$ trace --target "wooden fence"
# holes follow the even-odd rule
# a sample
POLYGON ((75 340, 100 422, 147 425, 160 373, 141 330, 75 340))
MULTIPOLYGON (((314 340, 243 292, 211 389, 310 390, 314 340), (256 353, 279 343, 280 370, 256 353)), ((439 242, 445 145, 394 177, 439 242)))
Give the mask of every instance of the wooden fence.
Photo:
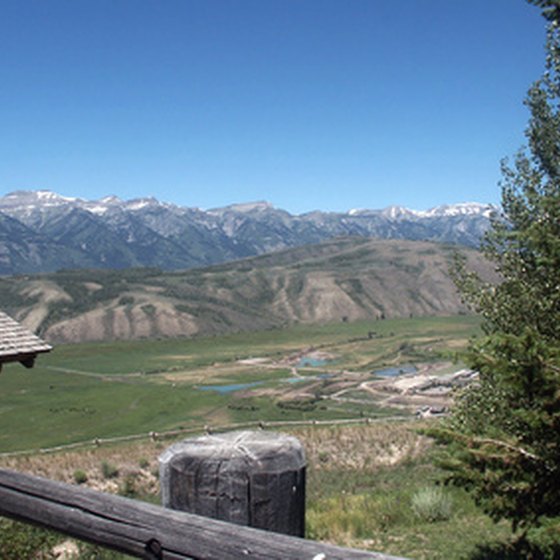
POLYGON ((63 451, 69 451, 86 447, 95 447, 139 440, 149 440, 156 441, 176 438, 180 436, 195 435, 203 433, 217 433, 239 429, 246 429, 250 428, 267 430, 281 428, 313 426, 336 426, 360 424, 371 424, 384 422, 409 422, 418 420, 417 417, 399 415, 395 416, 367 417, 354 418, 321 420, 315 419, 300 420, 256 421, 233 423, 221 425, 208 425, 165 431, 153 431, 114 437, 99 437, 82 441, 50 447, 29 449, 0 453, 0 458, 6 458, 30 455, 55 453, 63 451))
POLYGON ((150 504, 0 468, 0 515, 50 528, 79 539, 91 542, 144 559, 158 560, 238 560, 242 559, 261 560, 399 560, 387 555, 338 547, 289 536, 237 525, 191 514, 167 509, 150 504))

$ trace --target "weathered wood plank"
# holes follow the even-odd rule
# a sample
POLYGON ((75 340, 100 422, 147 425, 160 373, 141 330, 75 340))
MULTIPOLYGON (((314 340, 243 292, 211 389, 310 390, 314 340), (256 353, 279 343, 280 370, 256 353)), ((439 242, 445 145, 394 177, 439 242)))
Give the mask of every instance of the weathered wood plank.
POLYGON ((169 560, 237 560, 241 559, 260 560, 396 560, 396 557, 332 546, 289 536, 236 525, 183 512, 169 510, 153 505, 0 468, 0 514, 54 529, 75 537, 92 542, 142 558, 169 560))

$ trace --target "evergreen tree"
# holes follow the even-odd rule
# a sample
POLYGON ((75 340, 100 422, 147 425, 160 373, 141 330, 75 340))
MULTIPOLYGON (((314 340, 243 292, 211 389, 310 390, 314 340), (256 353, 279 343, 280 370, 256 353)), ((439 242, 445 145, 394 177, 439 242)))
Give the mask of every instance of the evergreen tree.
POLYGON ((533 0, 548 20, 546 72, 530 89, 526 101, 531 114, 526 133, 528 146, 517 154, 512 164, 503 162, 502 200, 501 209, 492 219, 492 226, 482 246, 483 252, 495 265, 500 278, 499 283, 488 283, 466 269, 464 262, 458 260, 453 271, 455 281, 465 301, 483 317, 483 335, 471 342, 467 356, 468 364, 480 373, 479 381, 457 397, 452 417, 444 426, 433 431, 437 439, 446 444, 444 466, 450 470, 450 480, 471 490, 476 500, 495 520, 506 519, 511 521, 514 529, 528 529, 560 515, 560 0, 533 0))

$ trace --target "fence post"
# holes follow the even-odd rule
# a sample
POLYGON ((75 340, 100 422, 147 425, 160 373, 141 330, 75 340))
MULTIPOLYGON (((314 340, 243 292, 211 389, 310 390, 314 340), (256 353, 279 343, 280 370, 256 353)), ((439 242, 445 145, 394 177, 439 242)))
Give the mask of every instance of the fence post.
POLYGON ((171 446, 159 458, 163 507, 185 511, 234 523, 291 535, 303 537, 305 528, 305 473, 306 465, 303 447, 295 437, 277 433, 258 431, 238 431, 220 434, 208 435, 184 440, 171 446))

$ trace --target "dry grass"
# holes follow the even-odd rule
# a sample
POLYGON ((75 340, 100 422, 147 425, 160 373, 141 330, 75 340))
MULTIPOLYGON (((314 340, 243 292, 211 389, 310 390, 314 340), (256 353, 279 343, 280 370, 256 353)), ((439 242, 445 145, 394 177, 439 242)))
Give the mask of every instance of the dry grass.
POLYGON ((87 480, 83 485, 105 492, 116 493, 122 490, 123 481, 133 479, 135 487, 139 493, 150 495, 159 493, 159 484, 157 475, 159 454, 163 451, 165 445, 160 442, 150 442, 145 442, 115 446, 100 447, 84 450, 4 458, 0 459, 0 466, 18 471, 72 484, 76 483, 74 475, 75 471, 83 471, 87 476, 87 480), (111 478, 105 478, 102 471, 103 462, 114 466, 118 471, 118 476, 111 478))
MULTIPOLYGON (((430 444, 429 440, 415 433, 418 424, 398 423, 373 423, 369 425, 350 426, 310 427, 287 430, 301 441, 304 447, 310 469, 371 471, 381 467, 390 466, 417 457, 427 450, 430 444)), ((134 477, 137 489, 144 494, 156 494, 160 491, 157 477, 158 457, 172 441, 162 442, 147 441, 115 445, 103 446, 90 449, 5 458, 0 459, 0 466, 11 469, 69 483, 75 483, 74 472, 83 471, 87 476, 86 485, 99 490, 109 492, 118 492, 124 478, 134 477), (102 463, 109 463, 119 470, 119 477, 105 479, 101 467, 102 463)))
MULTIPOLYGON (((485 539, 497 530, 488 519, 466 544, 450 554, 450 545, 445 538, 445 532, 455 532, 466 521, 472 525, 479 517, 470 506, 465 510, 462 497, 458 502, 457 511, 448 521, 431 522, 418 520, 413 511, 413 498, 417 489, 433 483, 433 469, 421 456, 430 450, 430 441, 418 434, 419 422, 384 422, 362 425, 314 426, 284 430, 300 440, 306 452, 309 472, 307 519, 308 537, 347 546, 371 549, 414 558, 463 558, 464 549, 475 546, 477 539, 485 539)), ((173 440, 138 442, 67 452, 1 459, 0 466, 76 484, 75 472, 81 470, 88 476, 85 485, 98 490, 129 495, 156 502, 159 495, 158 458, 173 440), (108 463, 119 473, 114 479, 103 476, 102 463, 108 463)))
POLYGON ((431 445, 430 440, 419 435, 416 431, 418 424, 382 422, 356 426, 336 426, 325 428, 308 428, 292 431, 293 435, 299 438, 305 448, 309 465, 313 469, 373 471, 379 468, 394 465, 404 461, 418 457, 426 451, 431 445))

